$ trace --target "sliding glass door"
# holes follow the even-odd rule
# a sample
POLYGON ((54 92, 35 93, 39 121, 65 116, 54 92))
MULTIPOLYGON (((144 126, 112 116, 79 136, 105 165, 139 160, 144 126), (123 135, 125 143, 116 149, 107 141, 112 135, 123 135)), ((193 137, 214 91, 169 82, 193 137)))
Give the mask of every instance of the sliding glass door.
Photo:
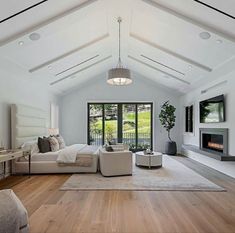
POLYGON ((122 142, 131 146, 135 147, 136 143, 136 104, 123 104, 122 107, 122 117, 123 115, 122 124, 122 142))
POLYGON ((89 112, 88 118, 89 116, 88 125, 88 144, 91 145, 102 145, 104 141, 104 132, 103 128, 104 124, 103 117, 104 113, 102 104, 89 104, 88 107, 88 114, 89 112))
POLYGON ((102 145, 109 141, 115 141, 120 143, 122 142, 129 145, 132 150, 142 150, 148 148, 152 148, 152 114, 153 108, 152 110, 153 103, 88 103, 88 144, 93 145, 102 145))
POLYGON ((137 126, 138 124, 137 131, 137 145, 141 147, 145 147, 147 145, 151 145, 152 135, 152 112, 152 105, 150 104, 138 104, 137 107, 137 126))
POLYGON ((105 121, 104 128, 104 137, 105 141, 110 141, 114 140, 117 141, 118 137, 118 105, 116 104, 104 104, 104 117, 105 121))

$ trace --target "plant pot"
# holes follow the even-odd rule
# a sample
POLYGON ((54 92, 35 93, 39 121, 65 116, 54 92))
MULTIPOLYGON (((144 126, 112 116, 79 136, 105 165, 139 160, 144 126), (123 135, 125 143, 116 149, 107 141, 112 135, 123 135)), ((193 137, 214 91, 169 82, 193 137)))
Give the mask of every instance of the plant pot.
POLYGON ((177 147, 176 142, 172 141, 167 141, 165 144, 165 153, 169 155, 176 155, 177 153, 177 147))

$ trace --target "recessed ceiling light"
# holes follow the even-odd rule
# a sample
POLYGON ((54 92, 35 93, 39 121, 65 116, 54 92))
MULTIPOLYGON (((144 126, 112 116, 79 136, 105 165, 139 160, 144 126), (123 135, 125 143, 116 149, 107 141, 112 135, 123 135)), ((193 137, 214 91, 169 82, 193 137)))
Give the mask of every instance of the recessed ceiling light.
POLYGON ((220 44, 223 42, 221 39, 217 39, 216 41, 219 45, 220 44))
POLYGON ((21 46, 25 45, 24 44, 24 41, 20 41, 17 43, 21 46))
POLYGON ((36 33, 33 33, 29 35, 29 37, 32 41, 36 41, 40 39, 41 35, 40 37, 40 34, 36 33))
POLYGON ((201 39, 202 39, 206 40, 210 38, 211 36, 209 32, 201 32, 199 35, 201 39))

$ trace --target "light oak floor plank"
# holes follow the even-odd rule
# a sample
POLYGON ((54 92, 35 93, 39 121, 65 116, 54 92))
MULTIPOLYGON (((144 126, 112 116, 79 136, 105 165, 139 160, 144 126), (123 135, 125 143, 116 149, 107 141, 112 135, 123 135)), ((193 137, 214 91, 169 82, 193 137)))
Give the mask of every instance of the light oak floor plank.
POLYGON ((53 175, 36 175, 29 178, 26 176, 13 176, 1 181, 0 182, 0 189, 8 188, 12 188, 28 210, 30 218, 30 233, 66 233, 89 232, 116 232, 147 233, 153 232, 166 233, 235 233, 235 179, 232 178, 185 157, 174 157, 176 160, 181 162, 190 168, 211 181, 225 188, 227 192, 157 191, 59 191, 60 186, 72 175, 67 174, 53 175))

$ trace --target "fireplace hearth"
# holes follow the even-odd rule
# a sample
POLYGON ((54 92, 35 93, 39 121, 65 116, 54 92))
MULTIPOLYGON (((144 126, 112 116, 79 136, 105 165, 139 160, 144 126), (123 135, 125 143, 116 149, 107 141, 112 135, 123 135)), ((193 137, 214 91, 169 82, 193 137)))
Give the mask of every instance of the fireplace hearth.
POLYGON ((203 155, 222 161, 235 161, 235 156, 233 156, 229 155, 228 148, 228 129, 226 128, 200 128, 200 145, 199 147, 194 145, 188 144, 183 144, 183 149, 186 150, 198 153, 198 154, 203 155))
POLYGON ((220 156, 228 155, 228 129, 220 128, 201 128, 200 131, 200 149, 208 152, 213 153, 217 155, 222 155, 220 156))

